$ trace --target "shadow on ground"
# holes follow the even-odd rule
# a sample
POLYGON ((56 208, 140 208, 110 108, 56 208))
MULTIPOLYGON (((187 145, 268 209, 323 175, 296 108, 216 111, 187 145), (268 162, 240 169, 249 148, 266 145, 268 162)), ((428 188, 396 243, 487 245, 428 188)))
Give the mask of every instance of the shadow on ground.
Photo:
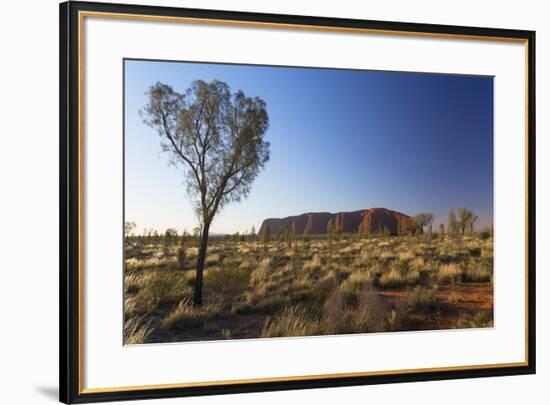
POLYGON ((45 397, 49 399, 54 400, 57 402, 59 397, 59 392, 58 387, 48 386, 43 386, 39 387, 35 387, 35 390, 39 393, 45 397))

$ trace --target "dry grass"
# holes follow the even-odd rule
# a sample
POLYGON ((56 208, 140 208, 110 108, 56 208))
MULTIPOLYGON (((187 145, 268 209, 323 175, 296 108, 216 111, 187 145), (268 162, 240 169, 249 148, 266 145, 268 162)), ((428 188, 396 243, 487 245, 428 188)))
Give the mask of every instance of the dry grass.
POLYGON ((451 263, 447 264, 444 264, 439 267, 438 280, 439 282, 443 282, 457 283, 461 281, 463 276, 463 271, 461 266, 455 263, 451 263))
POLYGON ((435 289, 427 289, 419 287, 416 287, 413 293, 409 297, 408 302, 411 308, 415 312, 420 312, 429 313, 434 312, 437 308, 437 301, 435 291, 435 289))
POLYGON ((185 298, 180 301, 176 308, 171 311, 161 322, 161 327, 165 329, 179 330, 199 326, 211 319, 220 314, 222 307, 221 302, 215 299, 204 302, 201 306, 194 306, 189 298, 185 298))
POLYGON ((452 327, 457 329, 472 328, 486 328, 493 327, 493 317, 491 312, 487 311, 476 311, 473 315, 465 314, 461 314, 459 318, 452 323, 452 327))
POLYGON ((125 322, 124 329, 124 344, 142 344, 147 342, 147 339, 152 332, 153 328, 147 325, 143 317, 132 317, 125 322))
POLYGON ((403 271, 396 268, 392 268, 383 274, 382 275, 379 280, 379 284, 381 288, 390 289, 403 288, 401 287, 407 286, 416 285, 420 277, 420 273, 416 270, 407 270, 403 271))
MULTIPOLYGON (((356 235, 340 235, 332 240, 332 255, 327 238, 311 236, 297 239, 292 247, 273 239, 265 252, 262 242, 241 239, 211 238, 204 273, 203 306, 190 305, 198 248, 188 246, 185 251, 185 269, 177 264, 177 245, 168 248, 168 256, 160 243, 144 243, 140 251, 135 249, 126 251, 125 294, 125 342, 162 341, 168 334, 175 341, 182 334, 184 340, 247 337, 298 336, 321 334, 360 333, 414 329, 414 319, 427 319, 437 325, 440 306, 436 298, 437 287, 450 284, 491 283, 493 278, 493 240, 475 236, 437 237, 381 237, 361 238, 356 235)), ((470 310, 454 320, 453 327, 472 327, 489 323, 470 310)), ((452 288, 445 305, 461 305, 463 299, 452 288)))
POLYGON ((320 320, 303 308, 296 306, 286 308, 280 315, 272 317, 268 317, 264 324, 260 333, 260 337, 280 337, 303 336, 310 336, 318 334, 320 330, 320 320))

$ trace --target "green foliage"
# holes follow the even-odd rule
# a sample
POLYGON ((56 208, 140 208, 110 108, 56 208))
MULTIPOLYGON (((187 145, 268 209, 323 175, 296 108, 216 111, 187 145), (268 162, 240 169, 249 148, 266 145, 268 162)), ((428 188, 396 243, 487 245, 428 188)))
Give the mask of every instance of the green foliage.
POLYGON ((213 268, 209 268, 205 271, 204 278, 206 284, 216 291, 221 291, 225 289, 236 288, 241 288, 247 285, 249 281, 250 273, 245 268, 231 268, 215 267, 213 268))
POLYGON ((253 181, 269 159, 269 143, 264 138, 269 125, 266 103, 258 97, 248 97, 241 91, 232 94, 229 87, 226 83, 216 80, 208 83, 197 79, 184 93, 177 93, 171 86, 158 82, 150 87, 147 92, 147 103, 140 112, 145 123, 155 129, 161 137, 161 150, 167 153, 172 163, 184 169, 188 195, 192 197, 201 227, 201 240, 197 265, 197 280, 194 297, 195 304, 200 304, 202 300, 202 274, 204 267, 204 259, 207 249, 210 224, 218 211, 230 202, 238 202, 249 194, 253 181))
POLYGON ((172 271, 160 270, 151 272, 147 280, 143 282, 135 298, 137 305, 143 308, 146 312, 153 313, 161 306, 173 304, 182 298, 188 291, 184 278, 178 273, 172 271))

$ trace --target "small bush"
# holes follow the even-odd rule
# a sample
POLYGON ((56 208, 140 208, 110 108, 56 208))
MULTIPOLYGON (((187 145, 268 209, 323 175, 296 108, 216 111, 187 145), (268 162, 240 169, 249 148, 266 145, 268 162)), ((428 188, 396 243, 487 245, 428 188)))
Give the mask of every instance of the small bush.
POLYGON ((323 333, 328 334, 378 332, 387 330, 387 319, 389 311, 387 306, 375 291, 364 291, 356 293, 350 293, 337 289, 328 299, 325 303, 323 309, 323 333))
POLYGON ((490 231, 484 230, 479 233, 479 238, 482 240, 488 240, 491 236, 491 235, 490 231))
POLYGON ((177 302, 185 295, 189 293, 189 288, 183 275, 174 271, 162 270, 149 273, 142 282, 140 288, 135 297, 138 305, 143 305, 148 313, 152 313, 156 311, 159 306, 173 304, 177 302))
POLYGON ((219 291, 231 288, 241 288, 245 286, 249 283, 250 273, 245 269, 241 268, 229 269, 216 267, 207 269, 204 273, 204 285, 219 291))
POLYGON ((473 248, 468 248, 468 253, 473 257, 480 257, 481 255, 481 248, 479 247, 471 247, 473 248))
POLYGON ((437 309, 437 301, 436 297, 435 290, 417 287, 409 297, 408 302, 411 310, 415 312, 430 313, 437 309))
POLYGON ((260 313, 268 314, 278 310, 285 306, 290 302, 289 298, 282 295, 275 294, 267 296, 260 300, 255 304, 253 308, 253 312, 260 313))

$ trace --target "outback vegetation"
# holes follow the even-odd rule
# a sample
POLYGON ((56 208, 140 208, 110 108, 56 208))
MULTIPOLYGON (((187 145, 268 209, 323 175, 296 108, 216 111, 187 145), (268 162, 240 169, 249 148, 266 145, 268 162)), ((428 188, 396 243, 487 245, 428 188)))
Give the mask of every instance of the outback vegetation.
POLYGON ((134 224, 127 223, 125 274, 125 338, 127 343, 159 342, 337 334, 458 328, 491 327, 493 318, 493 238, 491 228, 476 233, 473 227, 462 226, 462 220, 452 212, 450 223, 431 232, 431 224, 421 221, 427 229, 419 228, 406 234, 384 234, 338 233, 332 221, 325 235, 296 235, 292 228, 284 228, 279 234, 272 234, 268 226, 257 235, 254 229, 247 233, 212 237, 205 260, 203 298, 202 305, 193 305, 193 289, 201 235, 179 235, 171 228, 161 235, 149 229, 141 235, 133 234, 134 224))
POLYGON ((141 111, 143 122, 156 130, 161 139, 161 151, 168 155, 170 163, 181 169, 189 196, 194 206, 198 224, 189 235, 170 228, 161 233, 147 228, 137 235, 135 222, 125 222, 125 267, 124 271, 125 343, 130 344, 160 342, 359 333, 457 328, 490 327, 493 322, 493 229, 475 230, 477 216, 467 208, 449 211, 447 224, 434 227, 434 214, 425 212, 410 216, 383 208, 337 213, 310 213, 281 219, 271 218, 264 220, 257 232, 254 227, 244 234, 210 236, 210 228, 218 212, 231 203, 237 203, 248 195, 255 179, 270 158, 270 145, 264 138, 269 124, 266 103, 258 97, 248 97, 241 90, 233 94, 225 83, 216 80, 210 83, 196 81, 182 94, 159 82, 147 89, 147 103, 141 111))

